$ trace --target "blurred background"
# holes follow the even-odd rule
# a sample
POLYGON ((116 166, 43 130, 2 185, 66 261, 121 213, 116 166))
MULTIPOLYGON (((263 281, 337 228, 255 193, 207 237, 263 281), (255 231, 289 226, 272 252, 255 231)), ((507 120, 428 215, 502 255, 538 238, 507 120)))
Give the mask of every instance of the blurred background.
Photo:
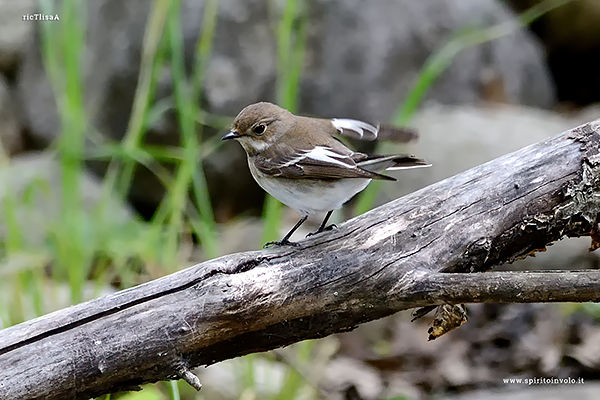
MULTIPOLYGON (((415 128, 420 140, 404 144, 401 137, 357 146, 372 153, 411 152, 435 164, 432 168, 398 173, 399 183, 373 184, 333 218, 339 222, 446 177, 600 117, 600 0, 109 0, 0 0, 0 329, 73 304, 154 279, 201 261, 234 252, 260 248, 265 241, 281 238, 299 216, 265 195, 251 178, 241 146, 219 141, 238 112, 251 102, 270 101, 303 115, 354 118, 415 128)), ((111 395, 104 399, 438 399, 563 398, 600 399, 600 309, 594 305, 559 304, 499 305, 469 305, 470 322, 434 342, 427 342, 427 318, 411 323, 408 311, 358 327, 355 331, 262 354, 256 354, 196 370, 205 388, 198 394, 185 383, 173 382, 145 386, 142 392, 111 395), (584 385, 530 385, 505 382, 505 378, 584 378, 584 385)), ((501 269, 598 269, 598 254, 588 252, 589 239, 565 239, 539 255, 501 269)), ((296 235, 296 240, 317 226, 320 216, 296 235)))

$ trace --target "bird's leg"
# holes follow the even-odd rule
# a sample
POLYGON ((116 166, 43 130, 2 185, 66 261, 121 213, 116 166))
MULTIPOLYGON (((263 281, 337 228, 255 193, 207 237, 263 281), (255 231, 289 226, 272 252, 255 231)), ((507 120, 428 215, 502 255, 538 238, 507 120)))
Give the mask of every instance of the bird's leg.
POLYGON ((322 232, 326 230, 330 230, 336 228, 336 225, 334 224, 327 226, 326 225, 333 212, 333 210, 330 210, 326 215, 319 228, 317 231, 318 232, 322 232))
POLYGON ((275 245, 280 246, 288 245, 295 246, 299 246, 299 244, 294 242, 289 241, 289 239, 296 230, 305 222, 308 217, 308 215, 304 215, 295 225, 284 237, 281 241, 268 242, 262 247, 265 248, 275 245))
POLYGON ((327 222, 334 211, 332 210, 328 212, 327 213, 323 221, 317 231, 307 234, 307 237, 315 235, 324 231, 329 230, 336 228, 336 225, 334 224, 327 226, 326 227, 327 222))

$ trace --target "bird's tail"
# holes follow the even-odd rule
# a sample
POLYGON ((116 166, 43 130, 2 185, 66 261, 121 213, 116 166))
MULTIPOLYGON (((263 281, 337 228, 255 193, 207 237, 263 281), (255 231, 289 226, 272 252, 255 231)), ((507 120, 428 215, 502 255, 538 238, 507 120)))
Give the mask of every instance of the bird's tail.
POLYGON ((392 170, 427 167, 432 166, 426 161, 411 154, 403 154, 401 155, 387 155, 389 156, 379 155, 371 156, 357 163, 360 168, 373 172, 380 172, 386 170, 392 170))

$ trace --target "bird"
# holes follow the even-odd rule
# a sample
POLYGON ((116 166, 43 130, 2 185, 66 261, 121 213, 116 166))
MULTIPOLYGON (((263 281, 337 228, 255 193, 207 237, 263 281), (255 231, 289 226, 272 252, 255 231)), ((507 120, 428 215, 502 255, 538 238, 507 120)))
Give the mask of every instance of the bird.
POLYGON ((335 228, 335 225, 326 226, 331 214, 367 186, 373 179, 395 181, 397 179, 380 173, 387 170, 427 167, 431 165, 422 159, 410 154, 386 155, 369 155, 352 150, 335 137, 339 135, 361 140, 375 140, 381 127, 353 119, 328 119, 299 116, 270 102, 259 102, 246 106, 235 118, 229 131, 221 140, 237 140, 246 152, 250 172, 260 187, 284 204, 298 211, 302 217, 280 241, 266 243, 264 247, 277 246, 296 246, 300 244, 289 240, 293 233, 313 214, 322 212, 326 214, 319 228, 307 237, 335 228))

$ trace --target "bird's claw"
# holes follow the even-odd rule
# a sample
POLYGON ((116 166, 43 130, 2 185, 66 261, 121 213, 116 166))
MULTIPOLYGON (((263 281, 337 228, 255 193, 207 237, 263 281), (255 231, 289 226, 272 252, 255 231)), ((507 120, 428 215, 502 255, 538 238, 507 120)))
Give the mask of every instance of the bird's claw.
POLYGON ((312 232, 307 234, 306 237, 310 237, 318 234, 325 231, 329 231, 337 228, 338 227, 334 224, 332 224, 322 229, 316 230, 318 231, 312 232))
POLYGON ((298 243, 289 241, 290 240, 283 239, 285 240, 277 241, 271 241, 264 244, 263 248, 269 248, 275 246, 290 246, 297 247, 301 246, 298 243))

